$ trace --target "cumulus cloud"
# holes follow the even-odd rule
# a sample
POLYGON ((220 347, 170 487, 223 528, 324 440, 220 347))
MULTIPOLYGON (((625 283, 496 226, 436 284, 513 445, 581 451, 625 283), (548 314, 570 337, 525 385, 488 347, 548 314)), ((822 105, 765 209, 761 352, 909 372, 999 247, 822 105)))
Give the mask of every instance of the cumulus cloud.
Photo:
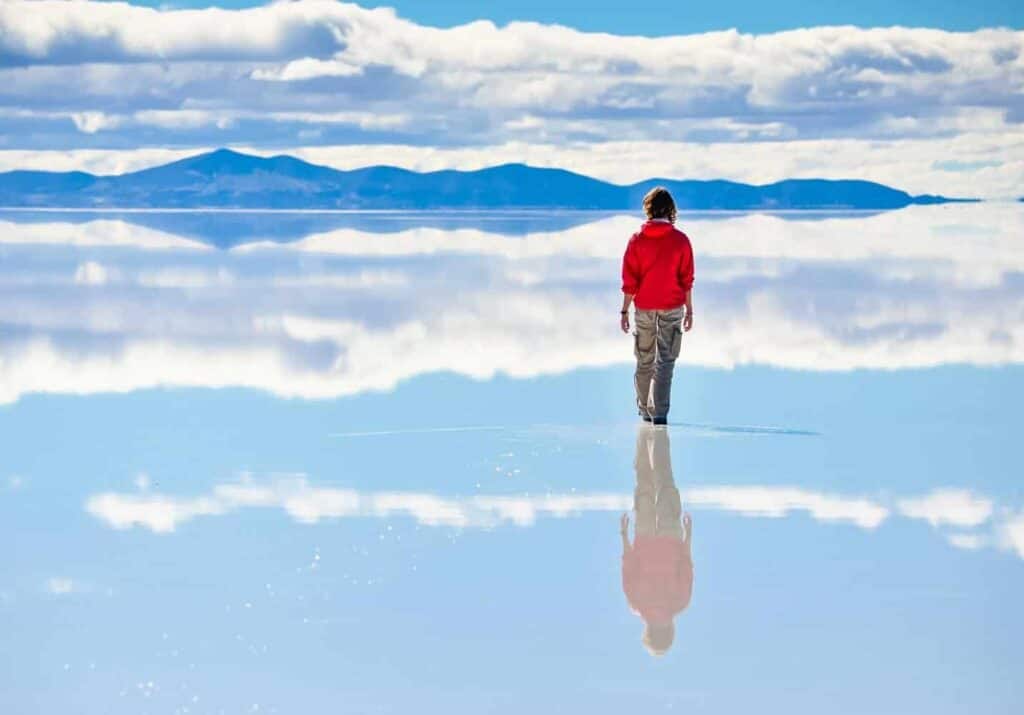
POLYGON ((91 496, 84 506, 89 513, 116 529, 141 527, 157 533, 171 533, 181 525, 201 516, 220 515, 247 508, 274 508, 282 510, 296 521, 310 524, 327 519, 408 517, 423 525, 468 528, 486 528, 508 523, 527 526, 542 516, 563 517, 589 511, 621 511, 632 507, 632 496, 615 494, 522 496, 491 496, 453 497, 417 492, 360 492, 356 490, 313 486, 303 477, 261 484, 247 480, 216 485, 210 494, 192 498, 179 498, 157 494, 146 495, 107 493, 91 496))
POLYGON ((687 492, 688 501, 696 505, 718 508, 746 515, 776 518, 786 517, 795 511, 806 512, 815 520, 825 522, 848 522, 865 529, 875 529, 889 516, 889 509, 870 499, 834 496, 797 488, 770 486, 733 486, 729 487, 708 487, 692 489, 687 492))
POLYGON ((225 513, 225 506, 211 497, 192 499, 172 499, 157 495, 152 496, 110 493, 91 497, 86 504, 87 511, 95 516, 101 516, 112 528, 123 529, 135 526, 143 526, 157 533, 173 532, 178 524, 202 515, 213 515, 225 513))
POLYGON ((254 79, 270 81, 290 81, 305 80, 320 77, 340 77, 362 74, 364 68, 347 62, 335 60, 318 60, 314 58, 303 58, 303 59, 291 61, 282 66, 269 69, 255 69, 250 76, 254 79))
POLYGON ((1019 139, 1024 81, 1024 33, 1000 28, 957 33, 917 28, 818 27, 758 36, 731 31, 655 38, 584 32, 562 26, 518 21, 499 26, 485 19, 450 28, 427 27, 398 16, 390 8, 366 9, 353 4, 308 0, 241 9, 161 10, 117 3, 10 0, 0 5, 0 120, 19 141, 8 149, 35 151, 80 148, 82 133, 105 133, 119 146, 190 145, 250 145, 270 151, 299 150, 360 164, 420 162, 454 166, 469 162, 530 161, 625 179, 620 172, 679 177, 776 178, 813 173, 889 180, 916 191, 944 191, 950 183, 987 195, 1004 195, 1024 179, 1024 157, 1019 139), (933 166, 936 157, 960 161, 956 172, 933 166), (301 146, 312 131, 325 148, 301 146), (31 122, 46 132, 13 131, 31 122))
MULTIPOLYGON (((897 504, 901 514, 910 518, 921 519, 934 526, 976 527, 988 521, 993 512, 993 503, 990 499, 978 496, 966 489, 939 489, 919 498, 902 500, 897 504)), ((967 543, 961 536, 959 545, 967 543)))
POLYGON ((145 60, 283 59, 307 52, 331 52, 344 47, 344 31, 353 18, 394 17, 391 10, 361 10, 352 5, 329 2, 282 3, 239 11, 211 8, 200 10, 161 10, 120 3, 81 2, 69 3, 58 0, 15 1, 0 5, 0 61, 9 64, 75 64, 89 62, 135 62, 145 60))
POLYGON ((1000 545, 1008 549, 1014 550, 1020 558, 1024 559, 1024 512, 1019 512, 1010 516, 998 529, 998 536, 1000 545))
MULTIPOLYGON (((589 493, 505 494, 454 496, 412 491, 368 491, 311 484, 304 475, 260 482, 249 477, 215 485, 208 493, 188 498, 156 493, 126 493, 108 492, 90 496, 84 505, 87 512, 113 529, 143 528, 158 534, 168 534, 201 517, 222 516, 250 509, 277 509, 298 523, 313 524, 326 520, 362 518, 390 519, 408 518, 423 526, 468 529, 487 529, 507 526, 530 527, 540 519, 572 517, 590 513, 619 513, 633 508, 633 495, 624 493, 589 493)), ((681 496, 687 509, 719 511, 748 518, 785 518, 801 512, 820 524, 847 524, 873 532, 894 514, 916 519, 918 514, 908 514, 902 505, 936 502, 935 494, 897 499, 895 510, 880 499, 823 492, 794 486, 764 485, 709 485, 681 489, 681 496)), ((995 525, 996 538, 977 531, 961 531, 945 534, 946 541, 955 548, 972 551, 987 547, 998 547, 1024 557, 1024 518, 1013 514, 995 525)), ((978 515, 937 520, 959 526, 980 526, 978 515)), ((989 498, 976 496, 974 500, 990 504, 989 498)))
MULTIPOLYGON (((243 480, 216 485, 209 494, 188 498, 156 494, 103 493, 88 498, 85 509, 115 529, 142 527, 157 533, 173 532, 177 527, 201 516, 221 515, 247 508, 278 508, 300 523, 315 523, 324 519, 408 517, 423 525, 468 528, 486 528, 509 524, 528 527, 541 518, 561 518, 591 512, 619 512, 633 508, 633 495, 608 493, 578 494, 444 496, 425 492, 362 492, 351 489, 313 486, 303 477, 265 483, 243 480)), ((806 511, 815 521, 848 523, 871 531, 888 517, 888 509, 868 499, 820 493, 797 488, 772 486, 717 486, 683 490, 683 499, 696 508, 720 510, 750 517, 784 517, 795 511, 806 511)))

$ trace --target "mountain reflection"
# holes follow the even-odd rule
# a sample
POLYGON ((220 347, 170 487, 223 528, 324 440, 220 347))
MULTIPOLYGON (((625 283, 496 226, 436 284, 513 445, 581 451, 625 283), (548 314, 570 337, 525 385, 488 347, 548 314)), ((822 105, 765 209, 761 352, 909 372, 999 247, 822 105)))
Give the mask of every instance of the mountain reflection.
MULTIPOLYGON (((624 245, 639 220, 629 215, 518 220, 511 228, 502 217, 417 220, 407 217, 308 218, 268 213, 230 216, 230 230, 212 247, 202 216, 132 217, 146 226, 105 215, 7 214, 0 215, 0 405, 35 392, 86 394, 163 386, 256 388, 287 397, 324 398, 385 389, 424 373, 448 371, 482 380, 500 374, 524 378, 629 362, 633 355, 607 314, 624 245)), ((697 250, 697 287, 705 329, 688 336, 679 360, 686 364, 719 367, 754 364, 804 370, 899 369, 958 363, 997 365, 1024 362, 1024 232, 1024 206, 979 204, 910 209, 860 217, 787 217, 759 214, 680 217, 697 250)))
POLYGON ((691 549, 692 539, 692 520, 689 514, 683 512, 680 494, 673 477, 667 428, 644 425, 638 428, 634 465, 636 477, 633 508, 635 516, 634 537, 630 542, 628 514, 624 514, 621 521, 622 552, 622 586, 631 610, 644 621, 643 644, 652 655, 664 655, 675 641, 675 618, 690 605, 694 574, 691 549))

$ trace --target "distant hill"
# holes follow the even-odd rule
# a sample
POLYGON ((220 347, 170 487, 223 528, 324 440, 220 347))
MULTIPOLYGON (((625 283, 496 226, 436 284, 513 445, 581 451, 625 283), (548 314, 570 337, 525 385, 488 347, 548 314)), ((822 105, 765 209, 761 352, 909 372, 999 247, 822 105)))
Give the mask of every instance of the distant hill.
POLYGON ((0 207, 129 208, 398 209, 474 209, 503 208, 632 210, 638 207, 644 194, 656 184, 669 188, 681 210, 891 209, 914 204, 942 203, 956 200, 938 196, 917 196, 874 182, 851 180, 795 179, 759 186, 720 180, 703 181, 654 178, 624 186, 613 184, 564 170, 510 163, 472 171, 446 170, 422 173, 389 166, 372 166, 345 172, 313 164, 288 156, 258 157, 221 149, 152 168, 120 175, 98 176, 82 172, 13 171, 0 174, 0 207))

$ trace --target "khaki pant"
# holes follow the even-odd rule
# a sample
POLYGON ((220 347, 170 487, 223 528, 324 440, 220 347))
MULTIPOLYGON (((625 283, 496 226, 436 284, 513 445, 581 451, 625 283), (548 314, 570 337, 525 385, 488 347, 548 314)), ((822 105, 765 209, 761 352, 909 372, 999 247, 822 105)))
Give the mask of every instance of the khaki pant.
POLYGON ((637 364, 635 374, 636 401, 640 415, 655 418, 666 418, 669 410, 671 386, 675 361, 681 350, 683 307, 669 310, 636 310, 634 335, 637 364))
POLYGON ((636 535, 641 536, 652 536, 671 535, 682 541, 684 533, 681 521, 682 508, 680 494, 673 477, 670 455, 668 431, 664 428, 651 428, 645 425, 638 429, 635 460, 636 485, 634 495, 634 507, 636 515, 636 535))

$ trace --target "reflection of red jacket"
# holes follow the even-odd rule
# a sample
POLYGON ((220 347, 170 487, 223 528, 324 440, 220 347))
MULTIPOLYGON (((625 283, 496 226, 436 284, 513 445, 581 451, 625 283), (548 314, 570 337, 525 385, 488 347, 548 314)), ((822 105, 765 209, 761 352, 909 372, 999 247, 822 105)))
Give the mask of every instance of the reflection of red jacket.
POLYGON ((624 254, 622 266, 622 292, 634 296, 635 307, 642 310, 664 310, 677 308, 684 304, 686 292, 690 290, 694 279, 694 264, 692 248, 689 238, 668 221, 648 220, 631 236, 624 254))
POLYGON ((661 624, 667 623, 688 606, 691 598, 693 578, 693 565, 686 544, 674 536, 637 536, 632 547, 624 552, 622 577, 623 589, 631 608, 648 623, 661 624))

